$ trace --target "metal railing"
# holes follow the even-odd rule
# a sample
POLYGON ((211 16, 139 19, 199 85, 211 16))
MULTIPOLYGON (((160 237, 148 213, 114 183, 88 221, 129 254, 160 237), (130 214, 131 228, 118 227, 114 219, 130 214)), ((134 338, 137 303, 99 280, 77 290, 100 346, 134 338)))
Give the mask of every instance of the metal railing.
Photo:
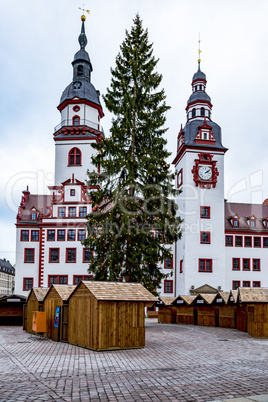
POLYGON ((68 127, 72 126, 73 127, 77 127, 86 126, 95 130, 97 130, 103 133, 104 133, 103 128, 100 124, 95 123, 85 119, 80 119, 79 124, 76 124, 76 122, 73 122, 73 119, 68 119, 64 120, 54 128, 54 132, 58 131, 60 128, 68 126, 68 127))

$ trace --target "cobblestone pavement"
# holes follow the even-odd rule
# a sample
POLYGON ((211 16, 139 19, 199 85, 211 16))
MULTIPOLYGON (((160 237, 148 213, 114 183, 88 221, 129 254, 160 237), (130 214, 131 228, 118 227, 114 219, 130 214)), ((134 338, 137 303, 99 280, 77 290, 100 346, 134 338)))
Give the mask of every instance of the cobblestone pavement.
POLYGON ((163 401, 234 401, 238 402, 253 401, 268 401, 268 340, 258 340, 240 331, 228 329, 170 324, 159 324, 154 320, 146 320, 146 347, 141 349, 101 352, 96 352, 68 344, 38 339, 23 331, 21 327, 0 327, 0 401, 163 401))

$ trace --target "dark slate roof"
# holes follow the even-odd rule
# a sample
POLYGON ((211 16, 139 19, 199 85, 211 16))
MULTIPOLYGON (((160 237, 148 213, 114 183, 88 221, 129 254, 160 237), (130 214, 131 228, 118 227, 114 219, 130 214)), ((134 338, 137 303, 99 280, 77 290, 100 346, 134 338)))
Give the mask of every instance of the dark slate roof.
MULTIPOLYGON (((185 145, 195 146, 196 145, 195 140, 197 134, 199 130, 198 126, 201 126, 204 122, 204 120, 194 119, 196 120, 189 121, 185 126, 183 130, 184 132, 184 139, 185 145)), ((216 141, 216 143, 209 143, 205 146, 208 148, 212 147, 213 148, 220 148, 225 149, 222 144, 221 139, 221 127, 217 124, 211 121, 207 121, 207 123, 212 129, 212 133, 216 141)))
POLYGON ((74 57, 74 61, 81 60, 85 60, 91 63, 90 60, 89 56, 87 51, 83 49, 79 49, 81 50, 77 51, 74 57))
POLYGON ((187 102, 187 105, 192 102, 200 100, 201 101, 207 101, 211 103, 211 99, 207 94, 206 92, 202 91, 197 91, 193 93, 192 93, 187 102))
POLYGON ((65 90, 64 90, 60 100, 60 104, 62 104, 65 100, 69 100, 74 98, 75 97, 79 97, 77 98, 87 100, 95 104, 100 105, 99 94, 99 93, 91 83, 84 80, 82 80, 78 82, 82 83, 81 84, 80 88, 75 88, 74 84, 76 84, 77 80, 75 83, 73 82, 67 86, 65 90))
POLYGON ((198 70, 194 75, 192 81, 194 81, 198 79, 201 79, 206 80, 206 76, 205 73, 203 73, 200 69, 200 61, 198 64, 198 70))
POLYGON ((0 272, 2 272, 10 274, 15 275, 15 270, 14 268, 8 260, 4 259, 0 259, 0 272))
POLYGON ((225 205, 225 230, 234 230, 238 232, 241 231, 247 231, 254 232, 263 231, 268 233, 268 228, 265 227, 262 220, 268 217, 268 205, 260 204, 235 203, 226 202, 225 205), (239 222, 239 227, 233 227, 231 223, 231 218, 235 216, 237 214, 239 222), (254 228, 250 227, 248 223, 248 219, 253 216, 256 218, 256 227, 254 228))

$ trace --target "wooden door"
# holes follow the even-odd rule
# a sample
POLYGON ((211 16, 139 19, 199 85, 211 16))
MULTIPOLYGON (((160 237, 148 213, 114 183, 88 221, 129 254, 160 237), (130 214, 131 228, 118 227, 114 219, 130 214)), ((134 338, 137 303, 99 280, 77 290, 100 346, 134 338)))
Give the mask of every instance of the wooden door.
POLYGON ((61 340, 60 339, 60 331, 61 313, 62 311, 61 306, 56 306, 54 310, 54 318, 52 322, 52 340, 57 341, 61 340), (58 312, 59 311, 58 321, 56 324, 55 316, 57 308, 58 310, 59 308, 58 312))
POLYGON ((65 304, 67 305, 62 305, 61 314, 61 341, 69 342, 68 341, 68 333, 69 315, 69 305, 65 304))
POLYGON ((27 304, 24 304, 23 307, 23 330, 27 330, 27 304))
POLYGON ((145 345, 144 311, 144 303, 134 302, 118 302, 118 324, 119 332, 118 330, 119 338, 119 347, 122 348, 144 347, 145 345))

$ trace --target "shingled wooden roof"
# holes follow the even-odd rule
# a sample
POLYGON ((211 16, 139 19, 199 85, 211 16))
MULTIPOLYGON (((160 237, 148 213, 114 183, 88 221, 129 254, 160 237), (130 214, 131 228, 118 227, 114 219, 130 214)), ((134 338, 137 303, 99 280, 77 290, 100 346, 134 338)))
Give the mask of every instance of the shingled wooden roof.
POLYGON ((159 297, 159 301, 160 300, 165 304, 163 305, 168 306, 172 305, 172 303, 177 299, 174 297, 159 297))
POLYGON ((230 293, 231 292, 219 292, 219 294, 222 298, 224 300, 225 304, 227 304, 229 299, 230 293))
POLYGON ((43 301, 46 295, 49 290, 49 288, 42 288, 38 287, 36 288, 32 288, 28 295, 27 300, 28 301, 33 292, 36 298, 39 302, 43 301))
POLYGON ((60 298, 64 301, 66 301, 69 297, 73 291, 76 287, 76 285, 61 285, 53 284, 48 291, 44 299, 49 295, 50 291, 54 288, 57 293, 58 293, 60 298))
POLYGON ((240 301, 241 303, 250 302, 260 302, 267 303, 268 301, 268 288, 239 288, 238 292, 240 301))
POLYGON ((180 298, 186 302, 186 304, 190 305, 195 300, 197 296, 181 295, 177 298, 180 298))
POLYGON ((216 297, 216 294, 199 294, 199 296, 200 296, 204 299, 207 304, 212 304, 216 297))
POLYGON ((87 287, 97 300, 116 301, 125 301, 156 302, 159 300, 154 296, 142 285, 138 283, 112 282, 92 281, 81 281, 87 287))

